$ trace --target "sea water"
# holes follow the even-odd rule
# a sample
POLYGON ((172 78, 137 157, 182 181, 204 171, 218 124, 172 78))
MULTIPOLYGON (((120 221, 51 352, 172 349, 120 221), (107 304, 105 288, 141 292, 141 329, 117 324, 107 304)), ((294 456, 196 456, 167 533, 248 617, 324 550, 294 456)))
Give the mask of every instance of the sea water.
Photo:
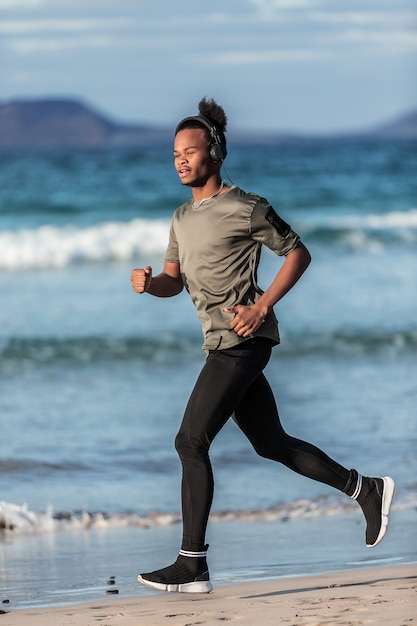
MULTIPOLYGON (((172 563, 180 542, 180 467, 173 443, 189 394, 204 362, 201 328, 187 293, 164 300, 134 293, 130 285, 130 269, 150 264, 156 273, 161 270, 172 211, 189 197, 189 189, 181 187, 172 164, 170 145, 140 149, 0 155, 0 560, 0 600, 7 597, 13 607, 51 604, 97 598, 106 592, 106 577, 117 574, 118 592, 130 595, 150 592, 135 583, 136 573, 172 563)), ((371 552, 364 547, 364 523, 357 505, 331 488, 298 476, 282 466, 258 457, 233 423, 227 424, 211 448, 216 487, 209 532, 212 576, 215 583, 416 560, 417 452, 417 151, 413 142, 326 141, 230 146, 225 180, 268 198, 276 210, 300 234, 314 260, 296 287, 276 306, 282 342, 275 350, 266 372, 275 393, 284 426, 289 433, 316 444, 346 467, 355 467, 365 475, 393 475, 397 485, 390 530, 382 545, 371 552)), ((264 250, 258 279, 264 289, 270 283, 283 260, 264 250)))

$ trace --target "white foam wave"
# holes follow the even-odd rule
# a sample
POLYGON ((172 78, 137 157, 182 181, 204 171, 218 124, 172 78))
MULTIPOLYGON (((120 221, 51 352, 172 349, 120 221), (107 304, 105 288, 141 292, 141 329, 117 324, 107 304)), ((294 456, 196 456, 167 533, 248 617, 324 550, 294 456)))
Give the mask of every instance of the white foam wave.
POLYGON ((94 528, 117 528, 131 526, 145 527, 170 525, 176 523, 180 520, 179 514, 170 513, 164 514, 151 514, 146 516, 130 513, 124 513, 108 515, 101 513, 95 513, 83 512, 78 514, 73 512, 60 513, 56 514, 52 506, 48 506, 45 512, 37 512, 30 510, 27 503, 21 505, 0 501, 0 531, 22 535, 44 533, 52 533, 60 531, 73 531, 86 530, 94 528))
MULTIPOLYGON (((77 531, 87 531, 91 529, 107 529, 132 527, 139 527, 148 528, 158 526, 167 526, 180 523, 182 515, 174 512, 158 513, 154 512, 147 515, 140 515, 136 513, 118 513, 108 514, 100 512, 96 513, 85 512, 79 513, 72 512, 60 513, 54 513, 53 507, 49 506, 45 512, 39 512, 31 511, 27 504, 20 505, 2 501, 0 505, 0 532, 6 534, 20 535, 77 531)), ((212 511, 210 518, 210 522, 240 522, 273 521, 284 522, 296 519, 302 519, 333 515, 342 515, 360 511, 356 503, 343 496, 322 496, 312 499, 303 499, 264 509, 246 510, 212 511)), ((394 503, 393 510, 403 510, 414 509, 416 505, 416 493, 403 493, 394 503)))
POLYGON ((311 216, 310 221, 300 223, 301 229, 313 236, 318 233, 319 237, 324 236, 328 241, 328 236, 334 237, 334 241, 353 250, 359 250, 366 249, 371 252, 380 253, 384 251, 388 241, 390 246, 395 242, 407 245, 415 244, 417 240, 417 208, 406 211, 391 212, 384 214, 353 215, 311 216))
POLYGON ((117 222, 108 222, 84 228, 73 226, 59 227, 46 225, 33 230, 25 230, 0 232, 0 270, 17 270, 33 268, 61 268, 73 264, 87 262, 120 261, 128 260, 140 254, 159 254, 164 252, 168 240, 169 220, 147 220, 138 218, 127 223, 117 222))
POLYGON ((395 211, 383 214, 354 215, 334 216, 329 219, 327 226, 331 228, 350 228, 370 230, 380 230, 393 229, 397 230, 408 229, 413 229, 417 228, 417 208, 406 211, 395 211))
MULTIPOLYGON (((106 222, 87 227, 73 226, 61 227, 46 225, 31 230, 7 231, 0 232, 0 270, 46 269, 61 268, 80 263, 89 263, 111 261, 127 261, 140 255, 163 254, 167 245, 170 219, 136 219, 129 222, 106 222)), ((324 228, 329 232, 342 229, 346 231, 340 240, 353 248, 359 248, 373 246, 379 249, 385 245, 385 240, 373 239, 376 233, 391 230, 402 242, 412 242, 416 241, 417 218, 417 208, 409 211, 392 212, 382 215, 372 214, 361 216, 354 215, 310 218, 308 222, 302 221, 294 227, 300 226, 302 231, 313 233, 324 228)))

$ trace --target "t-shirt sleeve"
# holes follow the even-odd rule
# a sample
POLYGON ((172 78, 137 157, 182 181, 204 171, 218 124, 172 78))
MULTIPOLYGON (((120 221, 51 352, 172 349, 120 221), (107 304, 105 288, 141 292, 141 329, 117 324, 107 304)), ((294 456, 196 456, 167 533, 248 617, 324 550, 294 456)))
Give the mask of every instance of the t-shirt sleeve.
POLYGON ((164 258, 165 262, 179 263, 179 256, 178 243, 175 235, 174 220, 173 218, 171 225, 169 235, 169 239, 168 244, 164 258))
POLYGON ((253 208, 250 221, 251 237, 255 240, 265 245, 275 253, 280 256, 286 255, 294 249, 300 240, 300 236, 292 230, 290 225, 283 220, 276 212, 266 199, 260 198, 253 208))

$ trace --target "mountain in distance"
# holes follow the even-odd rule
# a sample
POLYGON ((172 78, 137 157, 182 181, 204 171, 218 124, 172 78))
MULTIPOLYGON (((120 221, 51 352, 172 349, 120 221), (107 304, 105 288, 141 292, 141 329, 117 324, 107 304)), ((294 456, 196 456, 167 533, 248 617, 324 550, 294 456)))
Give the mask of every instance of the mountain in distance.
MULTIPOLYGON (((46 98, 33 100, 17 100, 6 103, 0 103, 0 151, 15 150, 81 149, 95 149, 128 146, 143 146, 158 143, 172 143, 172 128, 148 125, 118 123, 78 100, 67 98, 46 98)), ((417 140, 417 110, 408 113, 385 124, 363 132, 338 134, 337 138, 346 137, 380 140, 389 139, 417 140)), ((323 138, 318 136, 274 131, 270 132, 242 131, 235 131, 231 134, 235 142, 256 141, 276 141, 323 138)), ((330 138, 336 135, 326 135, 330 138)))
POLYGON ((171 130, 145 125, 130 125, 116 122, 96 111, 89 106, 75 99, 53 98, 55 99, 18 100, 0 105, 0 150, 39 149, 77 148, 102 148, 133 145, 141 145, 168 140, 171 130))
POLYGON ((386 139, 392 138, 395 139, 417 139, 417 110, 405 114, 383 125, 377 127, 369 133, 372 136, 379 136, 386 139))

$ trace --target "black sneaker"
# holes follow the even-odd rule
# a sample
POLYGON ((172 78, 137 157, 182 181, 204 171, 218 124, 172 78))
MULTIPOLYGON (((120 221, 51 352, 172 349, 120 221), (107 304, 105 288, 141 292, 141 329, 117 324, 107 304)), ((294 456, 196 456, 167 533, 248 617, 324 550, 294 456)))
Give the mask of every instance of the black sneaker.
POLYGON ((210 581, 206 558, 207 552, 191 552, 180 550, 179 555, 175 563, 165 568, 148 573, 139 574, 137 578, 138 582, 158 590, 170 592, 195 593, 209 593, 214 589, 210 581))
POLYGON ((362 509, 367 523, 366 534, 366 545, 370 548, 374 547, 380 543, 385 535, 387 529, 389 512, 394 493, 395 486, 393 478, 387 476, 382 478, 371 478, 363 477, 360 493, 356 498, 362 509))

